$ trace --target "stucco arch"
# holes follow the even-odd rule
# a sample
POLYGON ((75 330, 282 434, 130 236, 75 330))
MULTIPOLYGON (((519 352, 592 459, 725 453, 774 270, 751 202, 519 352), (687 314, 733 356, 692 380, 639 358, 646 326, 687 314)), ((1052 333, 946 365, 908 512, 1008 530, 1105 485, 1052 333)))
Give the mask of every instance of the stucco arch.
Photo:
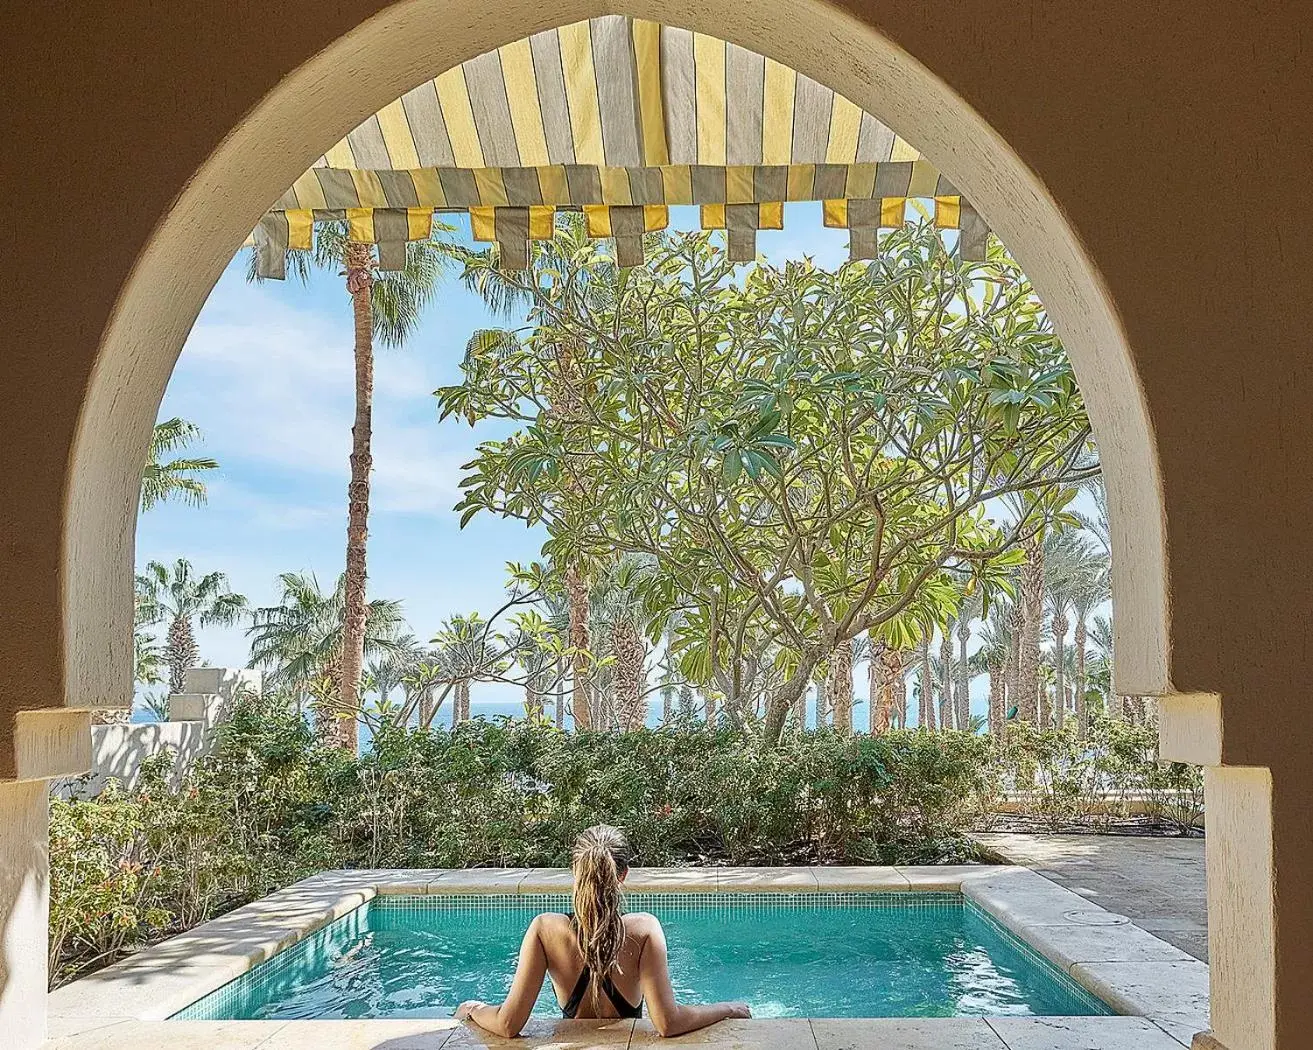
MULTIPOLYGON (((594 3, 568 0, 551 8, 510 0, 482 6, 476 19, 451 0, 406 0, 365 20, 298 67, 259 101, 194 174, 157 226, 121 291, 98 353, 72 449, 64 559, 65 703, 72 708, 113 702, 125 696, 130 678, 131 587, 139 464, 169 376, 187 333, 219 273, 257 218, 318 154, 366 116, 422 80, 484 51, 533 32, 599 13, 594 3)), ((1113 528, 1119 676, 1123 691, 1168 693, 1167 567, 1157 449, 1130 351, 1104 282, 1059 207, 1035 173, 940 77, 870 26, 819 0, 779 0, 745 9, 731 0, 640 0, 610 9, 718 35, 795 67, 875 113, 934 160, 977 206, 1027 269, 1055 319, 1086 396, 1105 467, 1113 528)))

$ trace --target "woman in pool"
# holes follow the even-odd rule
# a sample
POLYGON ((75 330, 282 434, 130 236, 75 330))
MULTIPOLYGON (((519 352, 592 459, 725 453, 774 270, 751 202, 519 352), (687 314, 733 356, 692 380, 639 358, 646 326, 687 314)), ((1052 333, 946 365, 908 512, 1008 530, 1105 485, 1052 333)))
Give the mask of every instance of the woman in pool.
POLYGON ((573 850, 573 915, 541 914, 532 921, 524 937, 509 997, 499 1007, 472 1000, 461 1004, 455 1016, 504 1037, 517 1037, 529 1017, 546 975, 550 976, 564 1018, 639 1018, 646 1000, 655 1029, 663 1037, 683 1034, 729 1018, 749 1018, 747 1004, 726 1002, 708 1005, 683 1005, 676 1002, 668 971, 667 946, 661 923, 651 914, 622 912, 622 886, 629 868, 629 848, 622 831, 602 824, 582 832, 573 850))

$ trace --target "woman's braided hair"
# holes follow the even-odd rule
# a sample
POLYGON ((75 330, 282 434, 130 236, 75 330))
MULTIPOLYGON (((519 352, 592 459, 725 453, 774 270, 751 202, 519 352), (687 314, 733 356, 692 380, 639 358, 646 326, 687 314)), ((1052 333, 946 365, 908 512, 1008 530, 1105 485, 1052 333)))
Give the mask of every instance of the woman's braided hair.
POLYGON ((625 938, 621 881, 629 867, 630 847, 622 831, 610 825, 596 825, 585 830, 577 839, 573 851, 573 906, 576 919, 576 936, 585 964, 591 972, 590 993, 596 1006, 601 981, 614 969, 625 938))

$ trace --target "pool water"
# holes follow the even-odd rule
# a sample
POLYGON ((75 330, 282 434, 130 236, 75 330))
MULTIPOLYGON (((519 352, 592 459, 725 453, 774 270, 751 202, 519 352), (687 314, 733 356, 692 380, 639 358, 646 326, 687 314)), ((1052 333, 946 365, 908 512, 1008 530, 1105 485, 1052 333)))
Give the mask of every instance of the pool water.
MULTIPOLYGON (((873 1017, 1109 1014, 1110 1010, 958 894, 809 894, 631 894, 628 910, 653 912, 666 927, 675 992, 685 1002, 747 1001, 756 1017, 873 1017)), ((464 999, 502 1000, 508 989, 524 930, 535 913, 570 909, 565 895, 433 896, 381 896, 176 1014, 178 1019, 447 1018, 464 999)), ((560 1015, 549 981, 545 981, 534 1014, 560 1015)))

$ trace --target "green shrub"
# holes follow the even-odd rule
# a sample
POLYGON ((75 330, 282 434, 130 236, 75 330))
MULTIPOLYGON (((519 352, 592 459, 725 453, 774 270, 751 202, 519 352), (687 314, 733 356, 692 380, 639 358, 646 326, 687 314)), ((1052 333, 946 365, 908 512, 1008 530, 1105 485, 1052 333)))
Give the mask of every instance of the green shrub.
POLYGON ((151 761, 132 792, 112 784, 95 800, 52 800, 51 971, 56 983, 320 870, 348 867, 560 866, 568 864, 570 848, 580 830, 603 820, 626 828, 639 864, 911 863, 972 858, 975 849, 963 833, 986 788, 987 740, 962 734, 899 732, 880 737, 843 738, 830 732, 807 733, 767 753, 729 728, 712 733, 696 728, 566 734, 542 724, 472 721, 450 731, 383 730, 360 758, 320 745, 299 714, 277 698, 246 698, 222 728, 215 751, 170 789, 168 757, 151 761))
POLYGON ((171 789, 167 757, 149 762, 135 791, 112 785, 94 801, 51 801, 51 971, 58 982, 320 870, 350 867, 564 866, 578 831, 602 820, 626 828, 640 865, 936 863, 976 859, 976 848, 963 832, 989 811, 1000 790, 1019 793, 1029 813, 1050 824, 1090 818, 1100 797, 1105 807, 1147 799, 1165 823, 1196 820, 1196 769, 1157 762, 1152 730, 1101 721, 1085 743, 1071 733, 1011 727, 1003 741, 964 733, 893 732, 882 736, 843 737, 827 730, 788 737, 773 751, 729 728, 709 733, 702 725, 627 733, 563 733, 545 724, 475 721, 432 731, 381 730, 368 753, 358 757, 320 744, 297 711, 275 697, 241 701, 211 754, 171 789))
POLYGON ((994 742, 990 764, 996 787, 1025 815, 1052 831, 1076 825, 1105 831, 1115 822, 1136 818, 1152 828, 1187 834, 1203 825, 1203 781, 1201 768, 1180 763, 1159 761, 1157 728, 1096 716, 1085 739, 1080 739, 1073 724, 1041 731, 1026 723, 1010 723, 1005 734, 994 742))

